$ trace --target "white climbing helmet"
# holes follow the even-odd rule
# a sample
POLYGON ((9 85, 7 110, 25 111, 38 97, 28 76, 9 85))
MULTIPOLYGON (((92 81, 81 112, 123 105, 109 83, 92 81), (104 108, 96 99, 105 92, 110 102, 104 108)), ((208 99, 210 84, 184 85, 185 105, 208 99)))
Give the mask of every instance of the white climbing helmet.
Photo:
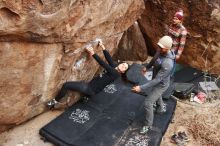
POLYGON ((162 48, 165 48, 170 50, 172 46, 172 44, 173 42, 171 37, 169 36, 163 36, 158 42, 157 44, 162 48))

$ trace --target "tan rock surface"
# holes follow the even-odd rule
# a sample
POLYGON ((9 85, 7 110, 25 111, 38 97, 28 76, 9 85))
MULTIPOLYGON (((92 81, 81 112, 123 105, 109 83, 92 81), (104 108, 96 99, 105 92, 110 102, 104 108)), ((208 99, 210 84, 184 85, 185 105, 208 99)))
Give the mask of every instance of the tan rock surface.
POLYGON ((128 60, 135 61, 137 60, 144 61, 146 60, 148 56, 147 49, 144 38, 138 24, 138 22, 136 22, 126 31, 125 31, 123 35, 121 40, 120 41, 118 48, 119 48, 117 52, 114 57, 117 59, 123 60, 124 61, 128 60))
MULTIPOLYGON (((112 55, 114 54, 117 49, 118 44, 124 31, 133 24, 144 10, 144 5, 142 0, 104 1, 88 0, 90 1, 63 0, 59 1, 47 0, 28 0, 22 1, 2 0, 0 4, 0 65, 1 69, 0 74, 0 84, 1 88, 0 93, 0 132, 8 128, 21 123, 45 111, 45 102, 54 97, 57 92, 63 83, 68 80, 90 80, 94 75, 100 66, 83 51, 84 46, 96 38, 101 38, 112 55)), ((96 52, 101 55, 101 50, 94 46, 96 52)))
POLYGON ((60 57, 62 57, 62 44, 43 44, 23 43, 1 42, 0 53, 0 84, 1 88, 0 93, 0 128, 7 126, 18 124, 37 114, 41 113, 44 109, 44 103, 54 92, 58 83, 57 75, 59 71, 60 57))
MULTIPOLYGON (((0 74, 0 84, 1 88, 0 95, 1 95, 0 102, 1 109, 0 110, 0 132, 8 128, 21 123, 45 111, 45 103, 56 95, 57 92, 65 81, 84 80, 90 80, 94 75, 100 66, 98 64, 93 58, 88 56, 81 47, 77 49, 73 44, 65 44, 65 47, 61 44, 20 43, 17 42, 1 42, 0 53, 0 65, 1 69, 0 74)), ((109 38, 105 38, 104 42, 110 53, 113 54, 116 49, 122 34, 118 34, 109 38)), ((102 57, 103 57, 101 49, 94 46, 97 53, 102 57)), ((76 97, 74 101, 79 100, 76 97)))
POLYGON ((160 37, 164 35, 166 30, 166 27, 171 24, 173 16, 178 9, 181 8, 183 9, 185 16, 184 25, 187 29, 189 33, 187 37, 187 41, 184 52, 181 58, 180 62, 191 65, 200 69, 205 69, 205 62, 202 60, 205 59, 207 54, 207 68, 212 68, 210 72, 220 74, 220 62, 219 64, 220 57, 220 2, 217 0, 208 1, 204 0, 199 1, 197 0, 182 0, 178 1, 166 0, 156 0, 154 1, 145 1, 145 6, 146 8, 139 21, 140 24, 147 37, 149 43, 155 47, 156 43, 160 37), (201 57, 204 51, 206 50, 202 58, 201 57))
POLYGON ((87 42, 97 37, 104 37, 121 32, 127 29, 137 18, 143 11, 144 7, 142 0, 112 0, 108 1, 102 0, 63 0, 59 1, 49 0, 28 0, 22 1, 2 0, 0 3, 0 14, 1 18, 0 29, 0 40, 4 41, 11 40, 25 40, 37 42, 66 42, 70 43, 77 42, 87 42))

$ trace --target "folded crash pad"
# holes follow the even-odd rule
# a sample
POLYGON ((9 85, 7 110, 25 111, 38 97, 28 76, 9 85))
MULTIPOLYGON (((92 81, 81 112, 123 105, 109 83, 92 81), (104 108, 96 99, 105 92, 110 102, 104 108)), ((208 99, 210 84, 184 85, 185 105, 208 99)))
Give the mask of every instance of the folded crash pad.
MULTIPOLYGON (((145 75, 142 73, 144 66, 140 64, 134 63, 129 67, 129 69, 126 73, 126 77, 129 82, 135 85, 142 85, 150 81, 151 79, 152 81, 153 73, 152 69, 149 69, 145 74, 145 75)), ((151 92, 152 88, 150 86, 149 88, 140 93, 140 94, 145 96, 149 94, 151 92)))
MULTIPOLYGON (((143 121, 139 120, 144 117, 143 101, 146 97, 139 94, 133 93, 131 90, 132 85, 128 83, 125 83, 120 80, 118 80, 113 83, 109 85, 102 91, 96 95, 91 97, 88 102, 79 102, 74 105, 68 109, 62 114, 52 121, 40 129, 40 134, 47 140, 57 145, 64 146, 102 146, 127 145, 121 140, 131 138, 132 141, 131 133, 127 132, 133 127, 131 126, 138 125, 132 129, 140 130, 143 121), (139 123, 141 124, 134 124, 139 123)), ((156 146, 159 145, 162 137, 163 129, 156 130, 152 130, 147 136, 149 137, 148 143, 152 146, 156 146)), ((171 116, 175 108, 169 110, 173 111, 166 114, 162 114, 157 118, 162 118, 164 122, 165 128, 169 124, 169 120, 165 120, 163 119, 170 119, 171 116), (165 116, 164 118, 160 117, 161 116, 165 116)), ((174 105, 174 102, 167 103, 174 105)))
POLYGON ((147 82, 148 82, 148 80, 142 73, 144 66, 139 64, 134 63, 128 68, 130 69, 126 72, 126 76, 127 80, 134 84, 143 84, 147 82))

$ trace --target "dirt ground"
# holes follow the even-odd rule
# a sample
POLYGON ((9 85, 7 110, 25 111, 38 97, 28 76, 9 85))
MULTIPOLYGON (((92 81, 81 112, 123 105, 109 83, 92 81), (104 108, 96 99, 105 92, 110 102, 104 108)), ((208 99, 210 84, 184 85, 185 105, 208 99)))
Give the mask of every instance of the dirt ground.
POLYGON ((184 101, 178 101, 173 121, 175 123, 171 123, 168 128, 166 133, 165 134, 161 143, 161 146, 176 146, 170 142, 170 138, 174 133, 178 133, 180 131, 185 131, 189 137, 190 141, 186 143, 186 146, 220 146, 220 130, 219 132, 220 124, 220 102, 218 101, 214 101, 211 103, 199 104, 194 102, 184 101))
MULTIPOLYGON (((191 140, 185 146, 220 146, 220 131, 219 133, 220 125, 220 103, 212 103, 201 105, 194 103, 178 101, 176 111, 175 110, 174 123, 170 124, 168 129, 164 136, 160 146, 176 146, 170 142, 170 136, 179 131, 185 131, 191 140)), ((38 133, 40 128, 49 122, 61 113, 61 111, 49 111, 42 114, 31 120, 8 131, 0 134, 0 146, 53 146, 49 143, 44 143, 40 138, 38 133)))
POLYGON ((40 128, 44 126, 44 125, 48 123, 53 119, 59 115, 60 115, 61 111, 49 111, 47 112, 42 114, 34 118, 29 121, 10 130, 1 134, 0 135, 0 146, 54 146, 50 143, 45 143, 41 140, 39 135, 38 133, 40 128))

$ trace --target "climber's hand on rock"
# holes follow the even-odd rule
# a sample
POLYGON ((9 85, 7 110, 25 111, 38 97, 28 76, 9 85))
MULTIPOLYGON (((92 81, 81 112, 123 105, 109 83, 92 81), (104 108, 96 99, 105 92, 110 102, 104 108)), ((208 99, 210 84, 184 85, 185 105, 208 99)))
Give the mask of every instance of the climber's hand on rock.
POLYGON ((100 40, 98 44, 99 44, 99 46, 103 49, 101 50, 105 50, 106 49, 104 45, 100 40))
POLYGON ((84 49, 91 55, 94 55, 95 53, 94 54, 94 49, 90 46, 84 49))

